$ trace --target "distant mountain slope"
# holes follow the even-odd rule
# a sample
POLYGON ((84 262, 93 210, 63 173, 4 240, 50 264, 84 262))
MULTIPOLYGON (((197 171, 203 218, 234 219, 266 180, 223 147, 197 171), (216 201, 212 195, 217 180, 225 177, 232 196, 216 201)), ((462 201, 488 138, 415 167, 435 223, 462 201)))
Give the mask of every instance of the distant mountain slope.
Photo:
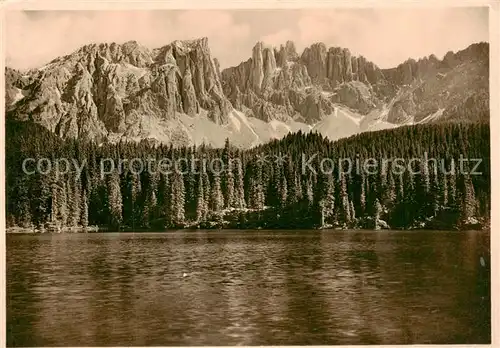
POLYGON ((399 123, 406 118, 411 117, 416 123, 439 110, 444 110, 442 118, 434 120, 451 121, 489 121, 489 46, 486 42, 470 45, 467 49, 455 53, 449 51, 441 62, 434 56, 417 61, 409 60, 394 69, 384 71, 385 75, 395 83, 400 85, 400 93, 389 113, 388 122, 399 123))
POLYGON ((262 120, 293 118, 309 124, 314 124, 333 112, 335 104, 340 104, 364 116, 377 110, 380 114, 387 110, 386 121, 396 124, 402 124, 418 122, 444 108, 443 120, 453 120, 460 108, 469 100, 469 104, 479 102, 477 114, 470 117, 456 117, 462 120, 488 120, 488 109, 483 107, 488 98, 489 58, 489 45, 485 43, 473 44, 466 49, 455 53, 449 51, 441 62, 433 55, 417 61, 410 59, 393 69, 379 69, 376 65, 362 57, 351 56, 349 50, 337 47, 326 48, 324 44, 318 43, 306 48, 302 54, 298 56, 293 42, 289 41, 278 49, 264 46, 261 42, 253 48, 252 57, 238 66, 223 70, 221 74, 224 92, 236 108, 262 120))
POLYGON ((488 61, 489 44, 485 43, 474 44, 456 53, 449 52, 441 62, 434 55, 417 61, 410 59, 393 69, 381 69, 363 57, 353 57, 348 49, 335 47, 327 49, 323 43, 315 43, 298 54, 291 40, 279 48, 266 47, 260 42, 253 49, 251 58, 237 66, 220 71, 219 63, 211 56, 207 38, 195 40, 176 41, 157 49, 150 50, 133 41, 122 44, 89 44, 64 57, 58 57, 45 66, 24 73, 6 68, 6 101, 8 117, 17 120, 30 120, 43 126, 62 138, 87 138, 102 141, 135 141, 150 139, 179 146, 204 143, 217 147, 222 146, 226 137, 235 145, 242 148, 255 146, 296 131, 317 131, 333 140, 362 132, 396 127, 400 125, 444 121, 485 121, 489 120, 488 61))

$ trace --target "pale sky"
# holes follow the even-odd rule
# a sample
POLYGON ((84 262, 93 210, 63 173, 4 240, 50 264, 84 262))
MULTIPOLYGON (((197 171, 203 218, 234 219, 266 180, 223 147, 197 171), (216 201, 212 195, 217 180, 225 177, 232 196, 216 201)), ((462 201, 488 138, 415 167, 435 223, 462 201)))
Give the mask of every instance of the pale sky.
POLYGON ((68 54, 88 43, 113 42, 122 43, 133 39, 150 48, 160 47, 177 39, 189 39, 207 36, 212 55, 221 62, 222 68, 236 65, 250 57, 252 48, 258 40, 275 47, 289 40, 294 41, 300 54, 305 47, 317 42, 323 42, 328 46, 348 47, 354 55, 362 55, 382 68, 394 67, 408 58, 420 58, 433 53, 440 59, 449 50, 458 51, 476 42, 488 41, 488 7, 465 8, 343 9, 321 10, 196 10, 185 11, 173 10, 151 11, 14 11, 6 12, 5 32, 6 36, 6 65, 22 70, 41 66, 58 56, 68 54))

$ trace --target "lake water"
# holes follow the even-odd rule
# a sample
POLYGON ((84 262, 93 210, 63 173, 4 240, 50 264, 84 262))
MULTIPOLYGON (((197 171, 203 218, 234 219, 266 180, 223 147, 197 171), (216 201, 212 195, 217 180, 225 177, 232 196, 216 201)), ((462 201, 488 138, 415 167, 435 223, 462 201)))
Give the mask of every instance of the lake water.
POLYGON ((7 235, 7 345, 14 346, 261 345, 460 343, 490 343, 490 291, 489 232, 312 231, 181 231, 170 233, 127 233, 103 234, 7 235))

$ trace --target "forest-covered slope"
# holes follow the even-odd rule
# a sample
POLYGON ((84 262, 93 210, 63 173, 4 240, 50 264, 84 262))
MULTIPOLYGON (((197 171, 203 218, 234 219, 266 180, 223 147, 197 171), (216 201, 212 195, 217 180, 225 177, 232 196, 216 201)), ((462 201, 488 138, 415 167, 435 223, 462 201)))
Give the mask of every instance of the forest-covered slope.
POLYGON ((392 228, 401 229, 424 228, 438 229, 479 228, 488 225, 490 210, 490 165, 489 124, 440 124, 412 126, 361 134, 333 142, 318 134, 295 133, 250 150, 235 149, 228 142, 223 149, 160 146, 144 141, 137 143, 100 144, 73 140, 62 140, 41 126, 32 123, 8 120, 6 125, 7 225, 43 229, 97 225, 111 230, 140 229, 163 230, 169 228, 192 227, 273 228, 392 228), (58 175, 36 173, 36 161, 47 157, 53 165, 57 159, 68 158, 71 171, 58 175), (167 174, 165 167, 156 166, 166 160, 179 164, 180 172, 174 170, 167 174), (34 158, 26 167, 35 174, 23 173, 22 165, 25 158, 34 158), (109 171, 112 159, 117 167, 120 160, 124 163, 122 170, 109 171), (460 162, 461 157, 482 160, 476 169, 476 161, 460 162), (347 171, 347 159, 351 160, 354 169, 347 171), (420 162, 425 156, 438 162, 420 162), (80 176, 75 168, 74 163, 83 169, 80 176), (369 160, 371 164, 363 170, 362 164, 369 160), (202 170, 202 163, 206 163, 207 170, 202 170), (335 168, 329 173, 331 162, 335 168), (472 170, 483 174, 470 174, 472 170), (373 170, 376 162, 379 169, 373 170), (145 167, 141 172, 140 163, 145 167))

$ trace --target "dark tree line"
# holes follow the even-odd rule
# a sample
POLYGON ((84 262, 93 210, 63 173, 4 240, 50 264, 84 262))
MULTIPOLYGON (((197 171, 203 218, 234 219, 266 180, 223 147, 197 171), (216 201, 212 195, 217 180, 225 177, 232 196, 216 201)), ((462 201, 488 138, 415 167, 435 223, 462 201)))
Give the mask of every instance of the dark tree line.
MULTIPOLYGON (((489 126, 485 124, 450 124, 414 126, 363 134, 332 142, 317 134, 296 133, 253 149, 244 151, 234 148, 227 142, 223 149, 213 149, 206 146, 179 148, 147 142, 133 143, 101 144, 72 140, 63 141, 36 124, 8 120, 6 150, 7 226, 43 228, 54 226, 62 228, 96 225, 113 230, 159 230, 184 227, 289 228, 337 227, 342 228, 463 228, 488 224, 490 211, 490 163, 489 126), (22 165, 25 158, 70 159, 84 165, 80 177, 74 168, 64 175, 24 174, 22 165), (335 165, 332 172, 320 170, 322 158, 329 158, 336 164, 339 158, 350 158, 352 162, 373 159, 381 169, 371 173, 355 170, 347 171, 347 163, 341 170, 335 165), (416 175, 406 170, 401 174, 395 173, 395 164, 383 163, 384 159, 408 159, 425 157, 438 159, 439 163, 414 161, 412 168, 416 175), (460 173, 458 161, 461 157, 483 159, 477 170, 482 176, 460 173), (116 170, 101 176, 101 162, 104 158, 125 164, 122 171, 116 170), (180 164, 167 175, 156 166, 163 158, 180 164), (141 169, 140 163, 153 163, 153 170, 141 169), (201 163, 217 163, 216 170, 209 166, 204 171, 201 163), (304 159, 312 159, 304 169, 304 159)), ((469 173, 476 164, 469 162, 462 165, 469 173)))

